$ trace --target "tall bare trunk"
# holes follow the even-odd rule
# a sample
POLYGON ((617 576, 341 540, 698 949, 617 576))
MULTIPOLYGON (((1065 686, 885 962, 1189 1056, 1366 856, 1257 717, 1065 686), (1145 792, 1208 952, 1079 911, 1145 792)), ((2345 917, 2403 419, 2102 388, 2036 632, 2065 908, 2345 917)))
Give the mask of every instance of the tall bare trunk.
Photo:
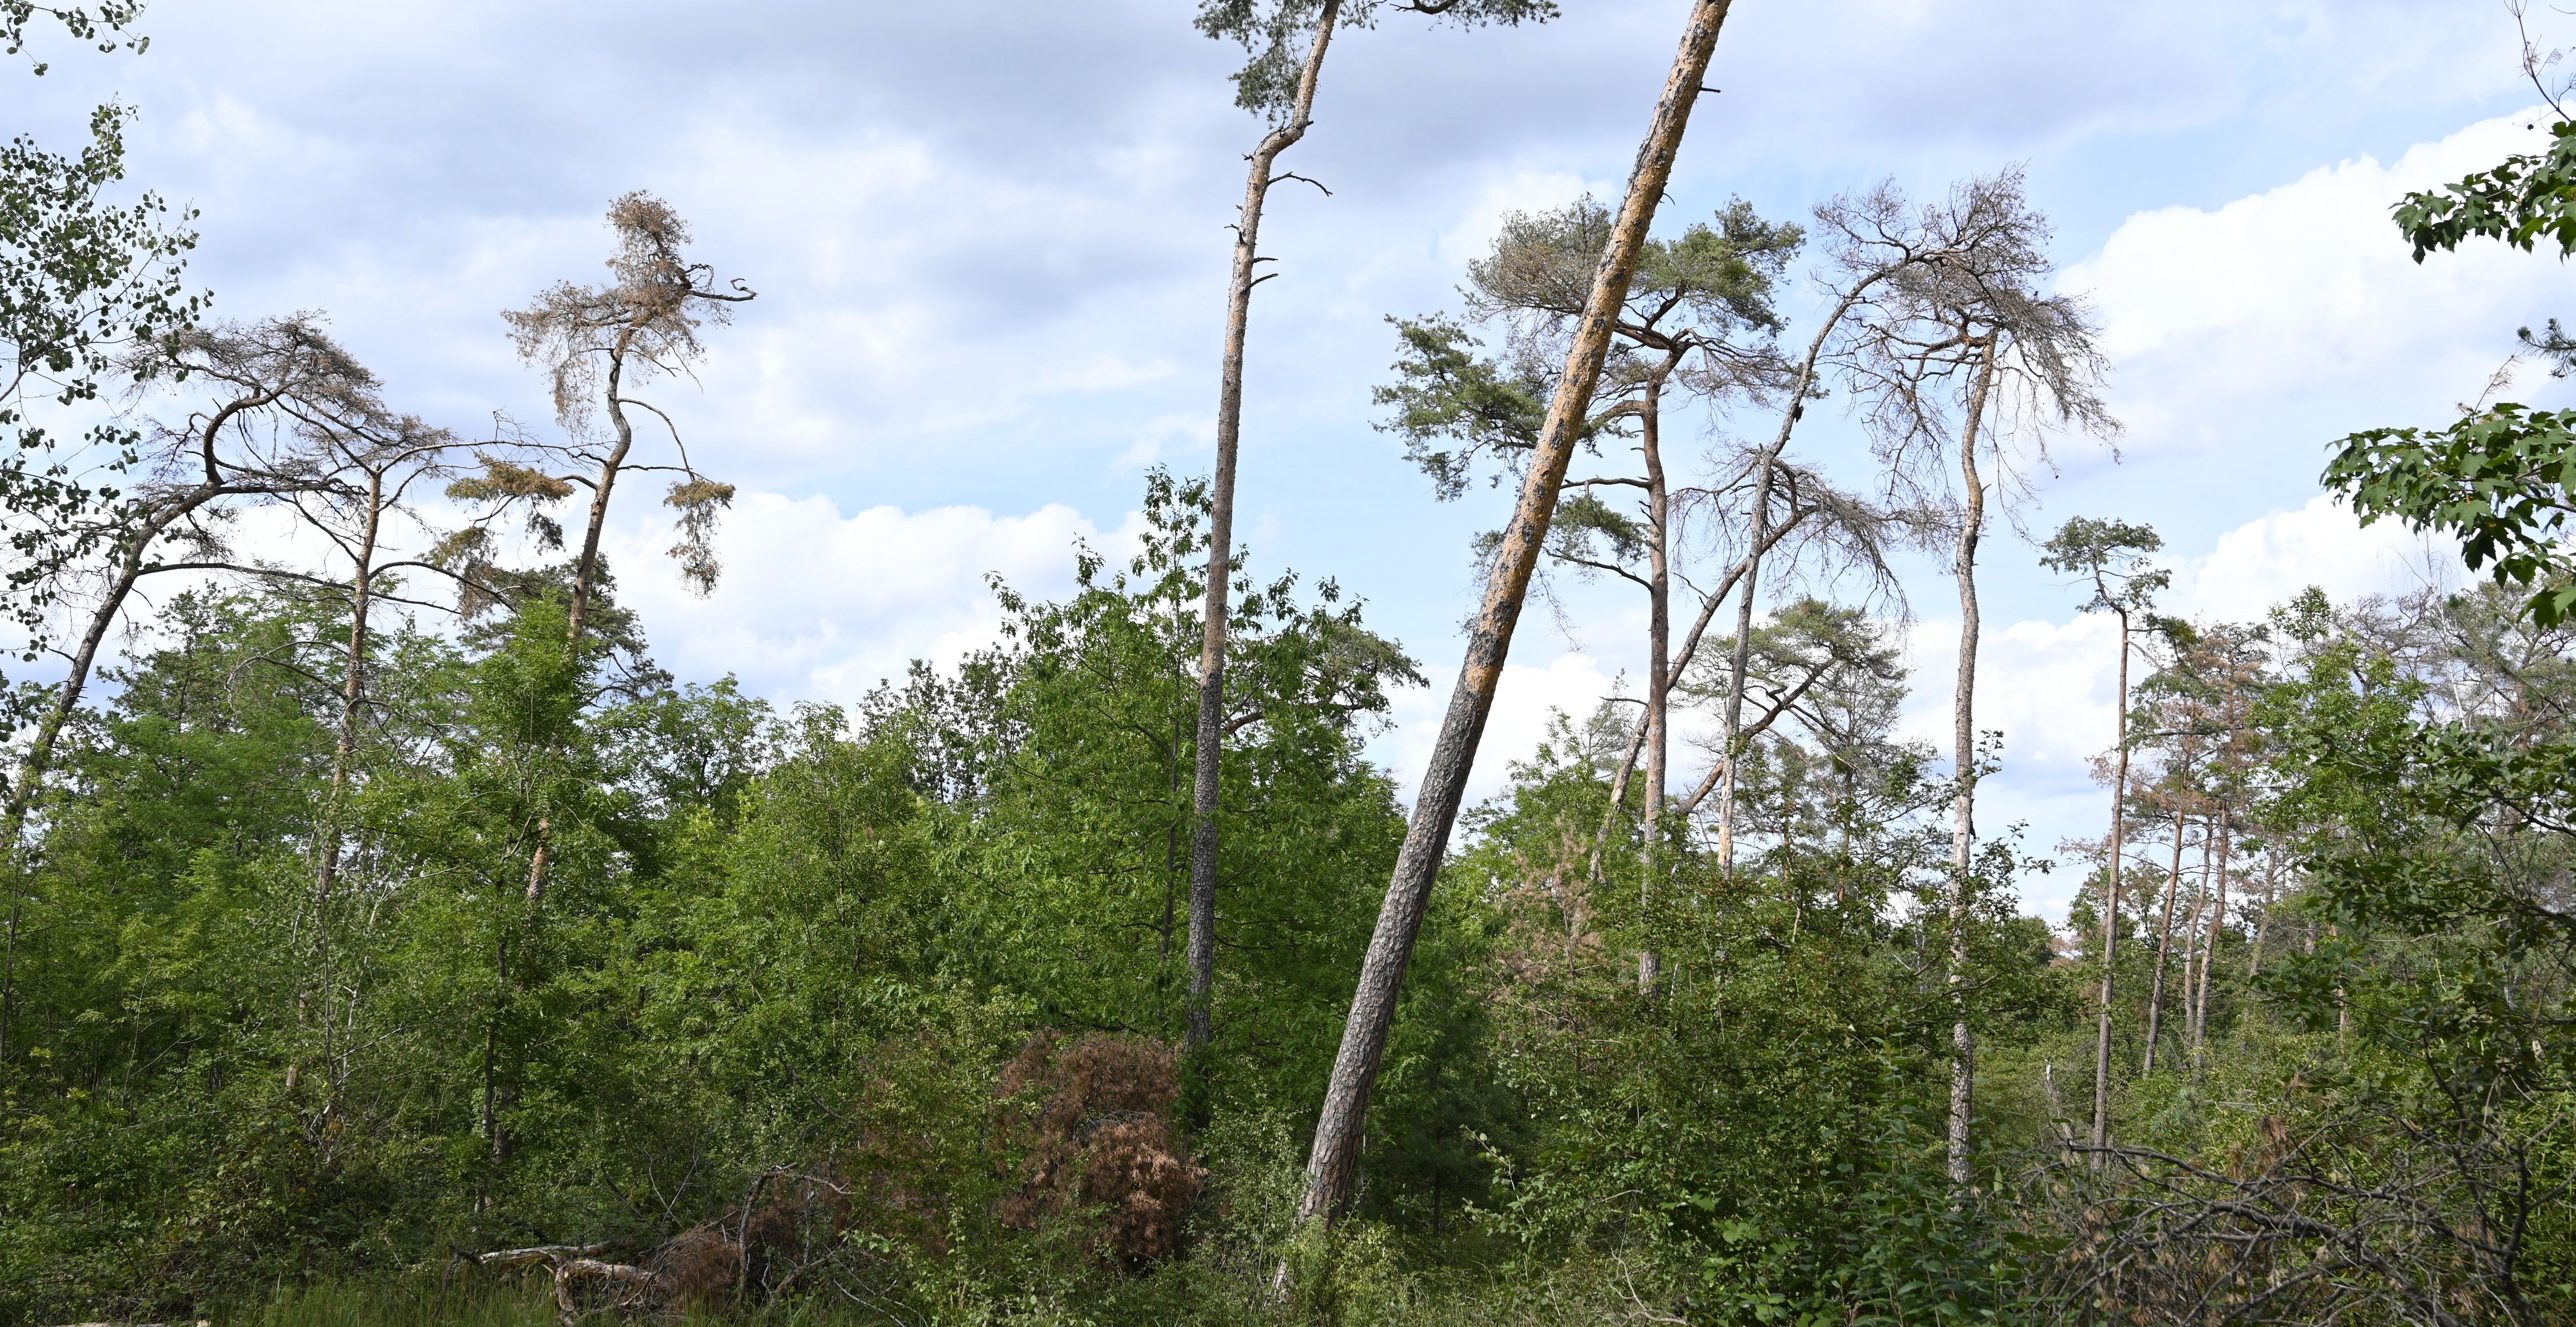
MULTIPOLYGON (((343 817, 348 786, 352 776, 363 698, 374 558, 379 540, 384 499, 384 472, 370 470, 367 515, 353 559, 355 566, 351 581, 351 614, 331 781, 316 829, 317 857, 314 903, 314 958, 322 1042, 326 1113, 335 1107, 334 1015, 331 1006, 334 952, 331 941, 332 898, 341 862, 343 817)), ((289 1064, 286 1079, 291 1093, 300 1066, 289 1064)), ((298 1007, 300 1019, 306 999, 299 994, 298 1007)))
POLYGON ((156 505, 135 508, 143 519, 115 545, 115 559, 106 590, 91 613, 64 679, 16 763, 4 803, 0 803, 0 865, 12 881, 12 903, 6 927, 5 960, 0 960, 0 1065, 9 1059, 9 1031, 15 1012, 15 953, 25 908, 25 879, 30 869, 25 836, 36 798, 51 772, 56 747, 93 674, 100 649, 147 566, 151 545, 171 526, 220 497, 240 491, 227 486, 215 460, 214 440, 242 414, 273 404, 283 392, 273 388, 224 404, 208 418, 197 433, 205 463, 203 482, 156 505))
MULTIPOLYGON (((1736 627, 1722 737, 1719 795, 1719 856, 1722 870, 1731 875, 1734 867, 1737 815, 1738 768, 1743 745, 1742 707, 1746 689, 1760 562, 1758 555, 1749 558, 1744 576, 1738 587, 1736 627)), ((1778 445, 1761 456, 1753 494, 1750 549, 1761 550, 1769 532, 1771 497, 1778 445)))
POLYGON ((328 906, 340 867, 341 853, 340 829, 347 788, 352 775, 365 682, 365 669, 372 591, 373 560, 381 531, 384 476, 381 471, 369 474, 369 506, 355 557, 355 569, 351 582, 351 614, 331 781, 323 817, 316 887, 316 909, 328 906))
MULTIPOLYGON (((1793 505, 1787 519, 1774 528, 1768 524, 1766 496, 1776 465, 1803 414, 1803 403, 1814 381, 1818 364, 1835 328, 1870 288, 1885 278, 1884 271, 1864 278, 1846 292, 1818 330, 1793 377, 1775 441, 1756 459, 1757 523, 1744 555, 1706 596, 1680 649, 1663 669, 1667 687, 1688 668, 1717 611, 1740 586, 1748 603, 1761 561, 1777 543, 1812 514, 1793 505)), ((1589 878, 1599 883, 1601 847, 1616 820, 1646 737, 1642 730, 1632 737, 1613 781, 1609 810, 1593 841, 1589 878)), ((1740 682, 1747 660, 1734 659, 1735 682, 1731 683, 1731 701, 1740 720, 1740 682)), ((1732 823, 1721 816, 1721 848, 1725 861, 1732 866, 1732 823)), ((1739 621, 1738 642, 1747 636, 1739 621)))
MULTIPOLYGON (((1813 385, 1819 360, 1840 322, 1887 273, 1883 271, 1864 277, 1845 292, 1813 337, 1793 379, 1775 441, 1757 458, 1751 532, 1741 575, 1736 635, 1723 734, 1719 842, 1722 869, 1731 874, 1734 862, 1738 747, 1743 740, 1741 710, 1749 664, 1750 634, 1755 587, 1762 558, 1780 535, 1770 527, 1770 494, 1778 462, 1803 414, 1803 404, 1813 385)), ((1704 610, 1689 640, 1694 649, 1710 615, 1704 610)), ((1782 530, 1802 519, 1795 511, 1782 530)), ((1713 609, 1718 597, 1713 596, 1708 607, 1713 609)))
POLYGON ((2170 943, 2188 822, 2185 813, 2176 810, 2174 850, 2162 910, 2155 964, 2148 1007, 2142 1074, 2153 1074, 2161 1026, 2162 1000, 2169 961, 2170 943))
MULTIPOLYGON (((596 477, 581 550, 575 565, 574 581, 567 610, 567 649, 578 659, 589 607, 596 593, 598 554, 615 484, 633 444, 633 431, 620 398, 623 364, 634 332, 622 332, 610 354, 604 398, 615 440, 596 477)), ((542 901, 551 862, 551 813, 541 812, 535 828, 525 899, 532 904, 542 901)))
POLYGON ((2212 971, 2223 934, 2228 896, 2228 867, 2232 843, 2226 810, 2223 802, 2215 816, 2218 841, 2215 859, 2215 889, 2199 975, 2193 998, 2192 1033, 2192 1061, 2196 1069, 2204 1056, 2208 1027, 2208 1005, 2212 971))
MULTIPOLYGON (((1640 925, 1651 938, 1653 908, 1661 896, 1665 861, 1660 820, 1666 800, 1669 759, 1669 695, 1668 654, 1670 630, 1669 501, 1660 454, 1659 418, 1662 378, 1658 376, 1647 384, 1641 420, 1641 439, 1647 472, 1649 520, 1653 535, 1650 547, 1649 663, 1644 729, 1647 759, 1644 815, 1645 871, 1640 900, 1640 925)), ((1638 954, 1638 985, 1641 993, 1651 992, 1660 972, 1659 956, 1649 939, 1638 954)))
MULTIPOLYGON (((1700 611, 1678 650, 1673 653, 1664 670, 1667 690, 1686 672, 1718 610, 1769 550, 1812 514, 1810 510, 1793 510, 1787 519, 1769 532, 1765 542, 1750 550, 1705 594, 1700 611)), ((1615 825, 1634 772, 1640 764, 1646 737, 1642 727, 1632 734, 1613 779, 1608 809, 1592 840, 1588 880, 1599 884, 1602 846, 1615 825)), ((1696 795, 1688 804, 1674 809, 1685 816, 1703 799, 1696 795)))
POLYGON ((2115 738, 2116 756, 2102 951, 2103 966, 2097 1033, 2092 1130, 2092 1165, 2098 1170, 2106 1164, 2110 1137, 2109 1109, 2112 1024, 2121 900, 2121 874, 2124 854, 2125 798, 2130 762, 2127 732, 2130 647, 2130 618, 2125 608, 2119 611, 2120 631, 2115 738))
POLYGON ((150 546, 164 531, 224 493, 220 487, 208 484, 156 510, 119 544, 116 562, 104 592, 90 616, 63 680, 18 762, 6 804, 0 849, 16 855, 37 793, 50 774, 56 747, 93 674, 100 650, 147 567, 150 546))
POLYGON ((1212 1026, 1222 736, 1224 732, 1224 681, 1229 610, 1231 545, 1249 305, 1256 278, 1259 231, 1277 157, 1307 132, 1319 75, 1338 16, 1340 0, 1324 0, 1301 75, 1295 102, 1285 122, 1265 135, 1251 155, 1245 194, 1236 225, 1220 382, 1197 713, 1188 952, 1189 974, 1186 1049, 1195 1055, 1209 1043, 1212 1026))
POLYGON ((2204 959, 2201 924, 2208 907, 2211 879, 2211 860, 2214 850, 2214 832, 2204 832, 2203 858, 2190 914, 2186 924, 2186 941, 2185 968, 2182 977, 2182 1001, 2185 1026, 2183 1037, 2186 1049, 2190 1048, 2196 1037, 2192 1022, 2194 1006, 2191 996, 2204 959))
POLYGON ((2247 977, 2249 982, 2259 976, 2272 910, 2277 905, 2278 889, 2278 859, 2276 855, 2266 853, 2261 906, 2255 917, 2255 927, 2250 950, 2247 977))
POLYGON ((1444 721, 1417 795, 1413 816, 1361 970, 1310 1154, 1300 1219, 1333 1219, 1353 1190, 1367 1106, 1431 887, 1437 877, 1524 600, 1640 254, 1731 0, 1695 0, 1681 45, 1640 152, 1609 241, 1605 248, 1511 519, 1495 557, 1444 721))
POLYGON ((614 485, 633 444, 632 426, 622 407, 621 392, 623 364, 633 332, 622 332, 610 355, 603 400, 616 438, 596 478, 568 608, 568 642, 577 649, 583 635, 587 613, 596 591, 599 546, 610 507, 614 485))
POLYGON ((1986 488, 1974 456, 1992 381, 1997 335, 1990 332, 1984 341, 1962 431, 1960 456, 1963 486, 1963 511, 1954 564, 1962 616, 1953 706, 1956 791, 1953 798, 1952 895, 1946 982, 1954 1014, 1947 1148, 1948 1173, 1954 1185, 1966 1185, 1971 1179, 1971 1135, 1973 1119, 1974 1036, 1968 1015, 1967 999, 1974 835, 1974 790, 1977 777, 1974 702, 1981 622, 1975 579, 1976 556, 1982 533, 1986 488))

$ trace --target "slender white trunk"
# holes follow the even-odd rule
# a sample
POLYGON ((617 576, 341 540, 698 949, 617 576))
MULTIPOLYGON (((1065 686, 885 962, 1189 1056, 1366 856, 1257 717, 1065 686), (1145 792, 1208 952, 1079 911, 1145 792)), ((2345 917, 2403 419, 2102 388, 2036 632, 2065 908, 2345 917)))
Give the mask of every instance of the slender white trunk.
POLYGON ((1952 892, 1946 979, 1953 1012, 1951 1075, 1947 1147, 1948 1172, 1953 1184, 1965 1186, 1972 1177, 1974 1038, 1968 1007, 1969 934, 1973 899, 1974 791, 1977 778, 1974 703, 1981 622, 1975 579, 1976 558, 1985 510, 1986 489, 1975 456, 1994 369, 1995 334, 1989 333, 1983 346, 1961 436, 1963 510, 1954 563, 1962 618, 1953 706, 1955 793, 1953 801, 1952 892))
POLYGON ((1212 1037, 1222 740, 1225 732, 1224 681, 1230 608, 1231 549, 1249 304, 1257 278, 1259 232, 1277 157, 1307 132, 1321 68, 1337 21, 1341 0, 1324 0, 1291 111, 1283 124, 1266 134, 1251 155, 1245 194, 1235 229, 1220 380, 1197 704, 1189 924, 1186 959, 1189 968, 1185 1046, 1192 1056, 1205 1049, 1212 1037))
POLYGON ((2223 803, 2216 816, 2218 842, 2214 864, 2215 880, 2211 911, 2198 982, 2195 990, 2192 1023, 2192 1056, 2195 1069, 2203 1062, 2208 1031, 2208 1009, 2211 978, 2224 928, 2228 894, 2228 869, 2232 843, 2226 810, 2223 803))

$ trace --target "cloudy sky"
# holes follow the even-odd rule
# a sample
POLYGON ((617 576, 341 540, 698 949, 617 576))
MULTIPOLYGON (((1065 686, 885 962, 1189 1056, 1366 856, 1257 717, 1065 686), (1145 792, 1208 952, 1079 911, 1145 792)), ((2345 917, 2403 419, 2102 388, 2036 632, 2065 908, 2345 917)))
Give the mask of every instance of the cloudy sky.
MULTIPOLYGON (((514 361, 497 314, 553 280, 598 272, 606 200, 634 187, 660 192, 696 225, 699 255, 762 293, 713 343, 700 382, 660 390, 702 464, 744 490, 722 540, 731 571, 713 598, 690 600, 657 555, 667 535, 644 502, 622 516, 611 546, 665 664, 696 680, 732 673, 773 698, 851 699, 916 655, 949 660, 992 631, 986 572, 1042 593, 1069 584, 1073 540, 1119 545, 1148 466, 1207 467, 1227 224, 1256 125, 1229 105, 1233 53, 1190 29, 1191 0, 778 3, 156 0, 144 56, 52 52, 53 74, 0 81, 13 127, 68 144, 91 103, 114 96, 135 107, 133 180, 203 211, 196 273, 231 318, 319 308, 404 407, 472 432, 498 411, 544 421, 543 383, 514 361)), ((2558 311, 2568 282, 2554 261, 2487 249, 2414 266, 2385 218, 2395 197, 2540 141, 2499 0, 1740 0, 1663 213, 1676 226, 1740 196, 1781 219, 1884 178, 1918 194, 2015 162, 2056 224, 2063 288, 2094 300, 2116 369, 2109 397, 2129 429, 2117 450, 2069 442, 2017 520, 2037 533, 2076 513, 2148 521, 2165 533, 2178 574, 2172 609, 2242 619, 2312 582, 2345 597, 2457 573, 2392 531, 2360 531, 2315 485, 2327 442, 2358 426, 2444 420, 2510 352, 2512 329, 2558 311)), ((1435 686, 1407 697, 1377 753, 1409 781, 1429 743, 1473 595, 1467 540, 1496 517, 1498 493, 1443 506, 1370 421, 1392 349, 1383 316, 1443 309, 1503 213, 1617 191, 1687 8, 1685 0, 1567 0, 1544 27, 1463 32, 1394 14, 1338 43, 1297 169, 1332 189, 1282 192, 1264 235, 1281 278, 1262 286, 1252 334, 1241 523, 1259 567, 1337 578, 1424 661, 1435 686)), ((1984 722, 2005 732, 2007 769, 1982 820, 2028 822, 2035 847, 2095 829, 2104 807, 2083 762, 2111 738, 2110 636, 2017 538, 1988 546, 1984 722)), ((1570 593, 1562 627, 1535 617, 1517 648, 1477 784, 1489 791, 1556 706, 1580 710, 1641 664, 1642 604, 1607 587, 1570 593)), ((1956 626, 1952 585, 1927 565, 1910 579, 1922 732, 1940 731, 1956 626)), ((1827 411, 1804 453, 1860 488, 1871 478, 1849 428, 1827 411)), ((2031 904, 2055 912, 2064 878, 2034 883, 2031 904)), ((2562 394, 2534 373, 2517 397, 2562 394)))

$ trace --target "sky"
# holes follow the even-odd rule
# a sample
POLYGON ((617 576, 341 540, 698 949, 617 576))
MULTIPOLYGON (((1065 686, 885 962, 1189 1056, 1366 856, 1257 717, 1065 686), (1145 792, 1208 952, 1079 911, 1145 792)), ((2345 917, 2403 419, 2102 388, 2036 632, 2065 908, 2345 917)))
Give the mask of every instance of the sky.
MULTIPOLYGON (((52 73, 0 80, 11 129, 68 146, 98 100, 132 106, 131 182, 200 211, 192 272, 227 318, 319 309, 400 407, 473 435, 498 412, 544 427, 545 382, 516 361, 498 314, 558 279, 595 280, 612 196, 648 188, 691 220, 698 256, 761 294, 710 341, 698 378, 655 387, 702 468, 741 487, 720 539, 728 575, 710 598, 690 598, 665 559, 665 512, 636 500, 617 513, 608 548, 663 664, 690 681, 731 675, 773 700, 853 700, 916 657, 949 662, 993 636, 989 574, 1039 594, 1070 586, 1075 540, 1115 552, 1132 538, 1146 468, 1208 468, 1231 216, 1259 124, 1230 105, 1236 52, 1193 31, 1191 0, 887 3, 156 0, 143 55, 46 49, 52 73)), ((1778 220, 1886 179, 1918 197, 2012 164, 2054 223, 2060 290, 2089 299, 2100 321, 2118 440, 2061 439, 1986 554, 1980 726, 2002 731, 2004 772, 1983 789, 1983 825, 2023 824, 2031 848, 2101 831, 2108 805, 2086 762, 2113 741, 2113 628, 2037 562, 2033 541, 2073 514, 2153 523, 2177 577, 2167 611, 2241 621, 2313 583, 2342 598, 2459 578, 2455 560, 2395 530, 2358 527, 2316 484, 2329 443, 2358 427, 2446 421, 2568 291, 2557 261, 2487 247, 2414 265, 2386 216, 2395 199, 2545 141, 2500 0, 1741 0, 1726 27, 1658 226, 1668 233, 1741 197, 1778 220)), ((1385 317, 1457 309, 1456 285, 1506 213, 1618 193, 1688 9, 1685 0, 1564 0, 1556 22, 1467 32, 1391 11, 1335 43, 1311 132, 1286 163, 1325 187, 1278 192, 1262 237, 1275 262, 1253 309, 1238 528, 1258 571, 1336 580, 1425 665, 1371 749, 1408 788, 1430 746, 1476 593, 1469 543, 1509 499, 1492 489, 1444 505, 1373 421, 1394 348, 1385 317)), ((1558 708, 1581 712, 1643 667, 1644 603, 1622 587, 1567 585, 1561 614, 1526 618, 1470 792, 1489 795, 1558 708)), ((1944 734, 1958 618, 1953 584, 1929 562, 1906 567, 1915 733, 1944 734)), ((1857 490, 1875 481, 1850 421, 1817 410, 1799 454, 1857 490)), ((1697 424, 1692 456, 1766 423, 1747 416, 1697 424)), ((2032 879, 2027 905, 2056 916, 2072 878, 2032 879)), ((2554 405, 2564 389, 2528 370, 2510 395, 2554 405)), ((1809 286, 1783 293, 1794 337, 1809 286)))

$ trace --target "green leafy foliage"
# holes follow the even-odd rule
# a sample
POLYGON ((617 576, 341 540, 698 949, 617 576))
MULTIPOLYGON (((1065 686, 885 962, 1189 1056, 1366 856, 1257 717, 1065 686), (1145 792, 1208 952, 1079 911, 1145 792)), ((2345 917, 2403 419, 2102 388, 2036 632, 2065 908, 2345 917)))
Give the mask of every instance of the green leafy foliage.
POLYGON ((2576 609, 2576 589, 2567 584, 2568 565, 2560 546, 2571 503, 2571 480, 2576 480, 2576 412, 2532 411, 2518 404, 2506 403, 2469 415, 2438 432, 2410 427, 2366 430, 2343 439, 2325 474, 2325 483, 2342 490, 2363 522, 2392 517, 2415 529, 2455 534, 2470 569, 2488 568, 2498 584, 2531 589, 2526 609, 2544 626, 2557 625, 2576 609))

